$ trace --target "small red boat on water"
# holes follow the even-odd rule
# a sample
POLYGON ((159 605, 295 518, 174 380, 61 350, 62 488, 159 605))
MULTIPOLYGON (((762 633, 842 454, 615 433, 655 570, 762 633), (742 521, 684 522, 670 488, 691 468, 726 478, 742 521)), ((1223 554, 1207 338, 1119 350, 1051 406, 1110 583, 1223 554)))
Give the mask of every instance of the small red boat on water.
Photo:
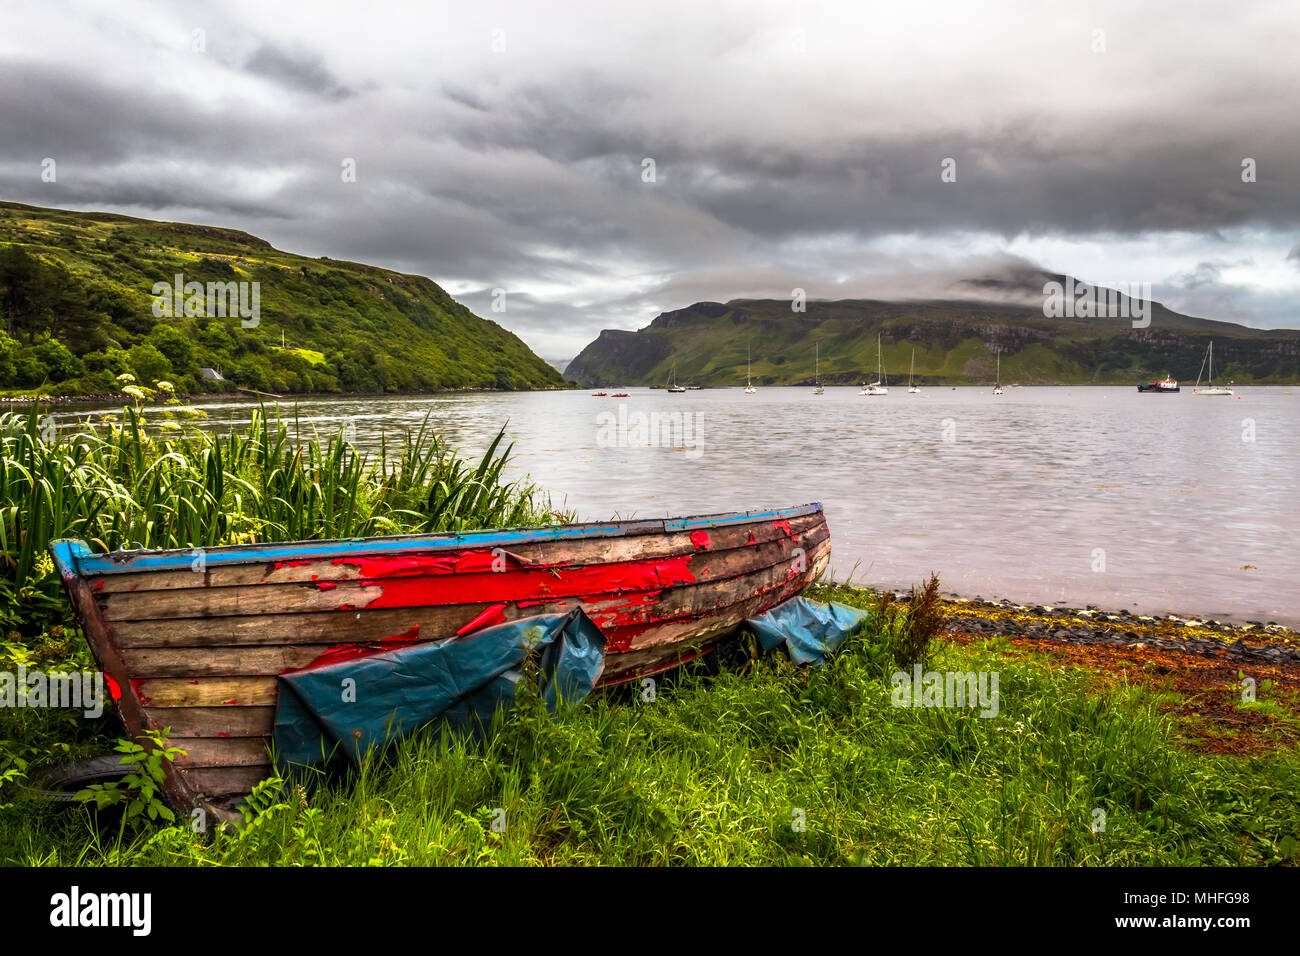
POLYGON ((1145 393, 1178 393, 1180 389, 1177 381, 1167 377, 1162 379, 1145 384, 1138 384, 1137 391, 1145 393))
POLYGON ((282 674, 346 656, 461 639, 498 624, 581 608, 606 638, 600 687, 620 683, 678 665, 714 648, 743 624, 802 592, 829 563, 829 531, 819 503, 788 508, 694 517, 343 540, 235 545, 201 549, 94 552, 81 540, 54 541, 52 552, 80 623, 130 734, 170 727, 170 744, 187 752, 167 769, 166 795, 179 808, 203 807, 227 813, 255 784, 274 773, 269 750, 282 674))

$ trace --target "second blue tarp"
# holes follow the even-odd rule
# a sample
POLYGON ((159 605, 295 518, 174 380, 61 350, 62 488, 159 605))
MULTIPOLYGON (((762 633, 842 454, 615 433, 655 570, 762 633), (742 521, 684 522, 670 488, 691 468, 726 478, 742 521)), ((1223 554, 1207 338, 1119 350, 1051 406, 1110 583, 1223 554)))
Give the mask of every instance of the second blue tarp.
POLYGON ((765 653, 784 645, 791 660, 797 664, 822 663, 826 654, 838 647, 846 638, 864 625, 869 615, 866 611, 836 602, 824 603, 797 596, 759 616, 747 620, 746 625, 755 633, 765 653))

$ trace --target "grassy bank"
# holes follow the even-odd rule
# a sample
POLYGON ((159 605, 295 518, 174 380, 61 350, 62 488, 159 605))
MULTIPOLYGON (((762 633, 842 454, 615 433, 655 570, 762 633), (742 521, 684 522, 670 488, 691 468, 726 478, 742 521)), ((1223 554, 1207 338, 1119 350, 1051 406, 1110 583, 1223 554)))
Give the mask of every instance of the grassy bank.
MULTIPOLYGON (((480 738, 425 732, 355 774, 307 789, 267 786, 254 799, 261 811, 242 827, 207 839, 184 826, 124 821, 121 807, 54 806, 27 799, 17 785, 41 763, 107 750, 121 728, 111 716, 92 723, 56 711, 0 710, 0 861, 18 865, 607 864, 840 864, 1227 865, 1292 863, 1300 830, 1300 761, 1291 745, 1235 754, 1197 748, 1174 710, 1178 690, 1059 664, 1037 653, 1011 653, 1007 636, 971 637, 908 649, 874 595, 854 588, 822 587, 815 594, 871 609, 867 624, 820 668, 798 668, 779 655, 737 654, 722 666, 700 666, 659 682, 651 702, 638 689, 596 697, 554 720, 529 698, 480 738), (917 656, 935 671, 995 671, 1000 679, 996 717, 965 708, 895 707, 891 675, 917 656)), ((528 487, 500 482, 506 451, 497 443, 477 465, 462 461, 426 432, 400 437, 392 455, 363 458, 339 436, 303 442, 289 424, 259 417, 246 430, 218 439, 179 424, 173 437, 150 438, 132 412, 120 420, 65 434, 44 432, 37 416, 1 419, 0 543, 6 567, 0 592, 7 630, 0 670, 22 661, 46 667, 91 665, 43 552, 50 537, 76 535, 107 549, 132 542, 159 546, 548 522, 548 505, 528 487)))
MULTIPOLYGON (((590 701, 555 721, 527 704, 480 739, 423 735, 401 745, 388 761, 309 793, 298 788, 263 797, 264 812, 242 830, 207 841, 184 828, 148 829, 119 839, 116 825, 94 824, 89 811, 32 809, 0 818, 0 852, 12 862, 28 864, 1032 864, 1269 864, 1288 860, 1300 829, 1300 762, 1289 748, 1258 759, 1202 754, 1188 748, 1157 694, 1132 685, 1097 689, 1089 672, 1005 657, 995 643, 939 646, 930 665, 940 670, 991 670, 1000 673, 1000 712, 987 719, 970 710, 894 707, 888 675, 896 668, 888 637, 875 619, 821 668, 799 668, 773 656, 710 673, 701 668, 659 685, 653 702, 615 693, 590 701)), ((838 589, 834 596, 867 606, 868 593, 838 589)))

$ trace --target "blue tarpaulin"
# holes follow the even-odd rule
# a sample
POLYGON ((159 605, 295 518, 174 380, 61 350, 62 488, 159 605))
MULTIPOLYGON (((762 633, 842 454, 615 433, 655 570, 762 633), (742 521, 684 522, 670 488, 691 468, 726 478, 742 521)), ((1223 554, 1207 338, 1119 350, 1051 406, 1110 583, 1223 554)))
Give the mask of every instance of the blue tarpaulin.
MULTIPOLYGON (((605 636, 579 607, 565 615, 535 617, 483 629, 449 642, 421 644, 302 669, 280 675, 274 734, 275 752, 283 770, 323 764, 339 752, 358 765, 369 752, 409 735, 433 721, 460 727, 488 723, 497 709, 513 700, 522 662, 530 651, 540 651, 539 670, 543 699, 553 712, 561 699, 572 704, 585 698, 599 680, 604 666, 605 636)), ((839 603, 826 604, 797 596, 746 622, 767 653, 783 645, 795 664, 819 663, 867 620, 867 612, 839 603)))
POLYGON ((797 596, 757 617, 746 620, 746 624, 756 635, 764 651, 769 652, 784 644, 791 660, 798 664, 821 663, 825 656, 865 623, 868 616, 866 611, 836 602, 828 604, 797 596))
POLYGON ((284 768, 324 764, 337 750, 357 764, 371 750, 407 736, 435 719, 458 726, 489 722, 498 706, 512 701, 521 665, 529 651, 540 651, 539 674, 544 701, 553 712, 561 699, 566 703, 578 702, 590 692, 603 671, 605 636, 579 607, 565 615, 537 616, 484 629, 446 643, 418 645, 281 674, 273 738, 278 759, 284 768))

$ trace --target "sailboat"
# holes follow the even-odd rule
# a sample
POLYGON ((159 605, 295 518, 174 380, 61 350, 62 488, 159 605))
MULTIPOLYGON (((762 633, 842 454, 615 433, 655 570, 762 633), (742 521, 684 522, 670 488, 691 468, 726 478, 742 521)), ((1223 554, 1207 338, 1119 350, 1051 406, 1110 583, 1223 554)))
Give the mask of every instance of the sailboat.
POLYGON ((1213 385, 1212 350, 1214 344, 1210 341, 1207 351, 1207 355, 1202 365, 1202 371, 1205 371, 1208 362, 1208 372, 1206 388, 1199 387, 1201 378, 1199 371, 1196 385, 1192 393, 1196 395, 1235 395, 1234 391, 1229 387, 1213 385))
POLYGON ((815 368, 814 387, 811 394, 818 395, 824 395, 824 388, 820 382, 819 377, 819 342, 816 346, 815 368))
POLYGON ((909 377, 908 394, 916 394, 920 392, 920 388, 913 383, 914 367, 914 355, 915 351, 913 347, 912 351, 911 362, 911 366, 909 370, 909 377))
POLYGON ((997 371, 995 381, 995 385, 992 394, 995 395, 1000 395, 1004 394, 1004 390, 1000 383, 1000 348, 997 353, 997 371))
POLYGON ((751 376, 751 371, 750 350, 748 345, 747 347, 747 383, 745 389, 745 394, 752 394, 756 393, 756 388, 752 385, 751 376))
POLYGON ((878 371, 876 381, 864 386, 860 391, 860 395, 884 395, 888 393, 888 390, 883 371, 880 334, 878 332, 878 371))
POLYGON ((674 362, 672 369, 671 383, 667 391, 671 394, 678 394, 686 392, 686 388, 678 384, 676 378, 676 365, 674 362))

